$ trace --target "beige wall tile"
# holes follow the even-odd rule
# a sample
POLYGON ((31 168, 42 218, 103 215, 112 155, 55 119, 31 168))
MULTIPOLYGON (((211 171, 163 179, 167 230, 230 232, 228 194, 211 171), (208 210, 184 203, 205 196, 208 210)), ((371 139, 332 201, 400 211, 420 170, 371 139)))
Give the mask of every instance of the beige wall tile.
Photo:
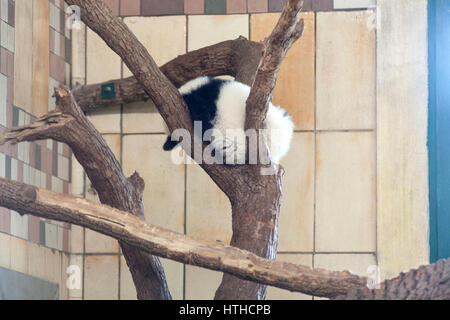
MULTIPOLYGON (((281 66, 274 94, 273 103, 280 106, 288 111, 294 121, 296 130, 314 130, 314 109, 315 81, 314 58, 315 49, 314 14, 312 11, 307 13, 302 13, 301 16, 305 23, 305 28, 303 36, 292 46, 281 66)), ((266 13, 264 14, 252 14, 250 20, 250 39, 254 41, 259 41, 269 36, 280 17, 280 13, 266 13)))
POLYGON ((73 253, 83 253, 84 247, 84 228, 75 225, 71 225, 70 236, 69 234, 70 240, 70 252, 73 253))
POLYGON ((32 97, 33 93, 32 89, 33 83, 33 72, 29 72, 33 69, 33 24, 29 22, 33 20, 33 1, 23 0, 18 0, 15 4, 15 45, 14 68, 14 92, 17 92, 14 96, 14 104, 19 107, 31 113, 32 111, 32 97))
POLYGON ((104 300, 114 300, 118 299, 118 285, 119 281, 118 274, 118 255, 95 255, 93 256, 86 256, 85 259, 84 294, 84 298, 87 300, 99 299, 104 300))
MULTIPOLYGON (((274 287, 268 287, 266 299, 269 300, 311 300, 312 298, 311 296, 300 293, 296 293, 274 287)), ((312 255, 308 254, 278 254, 276 259, 277 261, 294 263, 310 267, 312 267, 312 255)))
POLYGON ((375 129, 375 83, 376 75, 375 70, 376 66, 375 51, 375 31, 368 23, 373 16, 372 11, 354 11, 350 12, 319 12, 317 20, 317 129, 375 129))
POLYGON ((48 112, 49 88, 49 58, 50 60, 49 51, 50 46, 49 33, 49 28, 50 14, 49 1, 45 0, 38 0, 34 2, 33 31, 33 45, 34 49, 33 54, 33 107, 32 112, 34 115, 41 116, 48 112))
POLYGON ((137 294, 135 286, 133 282, 132 276, 127 265, 125 258, 121 255, 120 262, 120 300, 136 300, 137 298, 137 294))
POLYGON ((171 260, 165 259, 160 259, 165 272, 166 277, 169 289, 173 299, 176 300, 183 300, 183 264, 171 260))
POLYGON ((249 37, 248 31, 249 27, 249 16, 244 14, 240 15, 204 15, 188 16, 188 51, 199 49, 206 46, 212 45, 219 42, 238 38, 240 36, 249 37))
POLYGON ((338 132, 336 133, 317 133, 317 157, 316 168, 317 172, 316 189, 316 251, 354 251, 363 252, 374 251, 376 246, 376 175, 375 134, 371 132, 338 132))
POLYGON ((185 170, 184 165, 177 165, 172 163, 170 152, 164 152, 162 148, 166 135, 131 135, 123 137, 123 168, 127 176, 132 175, 136 170, 146 182, 143 199, 145 208, 145 219, 155 225, 179 232, 184 232, 184 189, 185 170))
MULTIPOLYGON (((186 16, 181 16, 147 17, 128 17, 123 20, 144 46, 146 47, 150 54, 158 65, 162 65, 169 61, 186 52, 186 16)), ((125 65, 124 68, 124 77, 130 76, 132 74, 125 65)))
POLYGON ((283 196, 279 220, 279 240, 278 251, 313 251, 314 209, 314 160, 315 156, 314 143, 314 133, 295 133, 291 145, 291 149, 281 163, 285 169, 285 174, 282 181, 283 196))
POLYGON ((167 127, 164 121, 153 102, 150 101, 146 102, 140 102, 124 105, 123 122, 123 133, 167 133, 168 131, 167 127))
POLYGON ((427 66, 428 52, 427 29, 427 0, 409 1, 404 0, 392 1, 381 0, 377 2, 380 18, 380 26, 377 51, 378 56, 377 107, 378 127, 377 131, 378 147, 378 208, 378 256, 382 277, 390 278, 410 269, 429 262, 429 247, 428 228, 429 224, 427 126, 428 116, 428 71, 427 66))
POLYGON ((29 254, 28 263, 28 273, 32 276, 43 279, 46 274, 46 259, 45 250, 49 250, 44 247, 34 243, 27 242, 28 248, 28 256, 29 254))
POLYGON ((231 205, 228 199, 224 194, 204 171, 197 164, 187 164, 186 217, 186 223, 187 235, 195 238, 204 240, 221 241, 225 243, 230 243, 232 232, 231 205))
POLYGON ((0 232, 0 253, 1 251, 0 258, 0 267, 7 268, 8 270, 11 266, 11 237, 8 235, 0 232))
POLYGON ((186 300, 213 300, 215 293, 219 286, 222 281, 223 273, 189 265, 186 265, 186 300))
POLYGON ((118 241, 112 238, 96 232, 89 229, 85 229, 85 253, 118 253, 118 241))
POLYGON ((120 133, 120 119, 121 117, 120 106, 109 106, 111 107, 103 108, 89 112, 87 114, 89 120, 95 127, 99 132, 103 134, 108 133, 120 133))
POLYGON ((87 68, 87 84, 91 84, 120 78, 121 74, 121 61, 119 56, 111 50, 97 34, 90 29, 87 29, 87 54, 86 58, 87 68))
POLYGON ((109 134, 101 136, 103 137, 103 138, 106 142, 115 156, 118 162, 119 161, 120 163, 121 143, 121 139, 120 134, 109 134))
POLYGON ((70 193, 75 196, 81 196, 83 195, 84 187, 84 170, 82 166, 79 163, 74 155, 72 154, 71 159, 72 157, 71 165, 72 163, 71 174, 71 182, 72 180, 70 193))
POLYGON ((368 271, 368 267, 376 265, 375 255, 371 254, 316 254, 314 257, 314 264, 315 268, 321 268, 334 271, 344 271, 348 270, 356 274, 363 276, 369 276, 368 271))
POLYGON ((44 279, 51 282, 55 283, 59 283, 61 278, 61 253, 58 251, 46 248, 44 249, 45 257, 45 270, 44 279))
POLYGON ((10 267, 12 270, 27 274, 28 272, 28 250, 27 241, 25 240, 14 237, 11 237, 10 240, 11 249, 10 254, 10 267))

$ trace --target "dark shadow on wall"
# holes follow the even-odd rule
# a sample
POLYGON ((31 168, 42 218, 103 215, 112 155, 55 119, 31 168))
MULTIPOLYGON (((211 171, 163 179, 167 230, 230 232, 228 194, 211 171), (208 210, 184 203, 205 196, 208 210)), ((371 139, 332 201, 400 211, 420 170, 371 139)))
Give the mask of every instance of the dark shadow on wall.
POLYGON ((59 300, 59 285, 37 278, 14 271, 0 267, 0 300, 59 300))

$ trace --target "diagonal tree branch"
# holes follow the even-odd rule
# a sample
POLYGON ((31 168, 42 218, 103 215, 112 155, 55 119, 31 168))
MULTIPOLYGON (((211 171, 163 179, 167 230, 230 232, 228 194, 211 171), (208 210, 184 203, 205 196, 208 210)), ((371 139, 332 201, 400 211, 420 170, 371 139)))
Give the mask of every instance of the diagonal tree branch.
POLYGON ((245 128, 258 130, 264 128, 264 122, 267 112, 269 103, 272 99, 273 93, 276 83, 279 70, 282 62, 294 42, 300 38, 303 33, 304 25, 303 19, 298 20, 303 4, 303 0, 288 0, 277 24, 268 38, 264 42, 265 48, 263 56, 260 61, 257 72, 251 87, 251 91, 247 101, 247 110, 245 128))
MULTIPOLYGON (((86 118, 84 114, 79 108, 70 92, 65 87, 55 89, 56 109, 27 126, 9 129, 0 138, 0 144, 9 143, 18 143, 24 141, 33 141, 43 139, 53 139, 68 144, 79 162, 83 167, 93 186, 96 190, 102 203, 107 204, 118 209, 129 212, 139 217, 143 217, 142 193, 144 188, 144 181, 136 174, 129 179, 126 178, 116 158, 99 133, 86 118)), ((139 299, 171 299, 163 270, 158 258, 141 251, 125 243, 121 243, 123 253, 131 272, 139 299)))
POLYGON ((254 254, 236 248, 211 241, 198 241, 177 233, 148 224, 130 214, 105 205, 92 203, 84 199, 56 193, 6 179, 0 178, 0 205, 17 211, 22 214, 30 214, 45 218, 62 221, 79 225, 118 239, 121 243, 125 243, 144 252, 184 263, 219 271, 229 272, 241 278, 256 281, 286 289, 324 297, 334 297, 345 293, 351 289, 365 286, 367 279, 352 274, 348 272, 333 272, 320 269, 312 269, 308 267, 262 259, 254 254))
MULTIPOLYGON (((281 201, 281 180, 282 172, 281 168, 277 168, 272 175, 260 175, 259 165, 227 166, 214 164, 208 165, 204 163, 200 165, 205 171, 228 197, 231 203, 233 212, 233 234, 231 245, 250 251, 261 257, 275 259, 278 240, 277 231, 278 217, 281 201)), ((190 131, 191 145, 196 149, 198 142, 193 133, 193 126, 189 112, 183 100, 175 86, 170 82, 156 65, 151 56, 128 28, 123 21, 113 15, 102 1, 96 0, 67 0, 67 4, 78 5, 81 9, 81 17, 84 23, 101 37, 111 49, 119 55, 134 75, 143 89, 153 101, 171 131, 182 128, 190 131)), ((267 286, 246 281, 225 275, 219 288, 216 293, 216 299, 264 299, 267 286)), ((293 24, 296 20, 292 19, 292 12, 296 9, 300 10, 300 1, 289 1, 286 14, 282 14, 282 19, 289 19, 288 23, 293 24)), ((291 39, 300 36, 299 32, 289 31, 291 39)), ((183 146, 186 152, 191 155, 189 148, 183 146)), ((254 84, 252 90, 257 93, 258 89, 254 84)), ((266 57, 272 51, 266 49, 266 57)), ((259 66, 265 66, 264 59, 259 66)), ((239 63, 244 64, 246 60, 242 59, 239 63)), ((262 104, 266 106, 269 98, 262 104)), ((247 78, 252 80, 254 74, 247 78)), ((273 40, 273 46, 278 43, 273 40)), ((293 16, 297 18, 298 12, 293 16)))
MULTIPOLYGON (((263 45, 260 43, 250 41, 240 36, 238 39, 226 41, 181 55, 160 67, 163 74, 177 87, 179 87, 190 80, 200 76, 209 76, 213 77, 223 75, 234 76, 236 80, 250 85, 261 57, 263 45)), ((82 111, 90 111, 97 108, 148 100, 149 97, 143 88, 138 82, 134 76, 123 79, 119 79, 91 85, 79 86, 73 90, 73 94, 82 111), (113 84, 115 89, 115 97, 106 99, 102 98, 101 89, 104 84, 113 84)))

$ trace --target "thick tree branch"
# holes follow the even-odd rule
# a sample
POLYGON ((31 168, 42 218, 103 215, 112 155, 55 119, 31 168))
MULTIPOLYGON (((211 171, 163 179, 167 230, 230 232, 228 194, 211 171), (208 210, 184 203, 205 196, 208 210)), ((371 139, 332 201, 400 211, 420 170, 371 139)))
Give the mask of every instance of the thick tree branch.
POLYGON ((184 263, 219 271, 229 272, 244 279, 256 281, 286 289, 324 297, 334 297, 347 292, 351 289, 361 287, 366 284, 366 279, 359 277, 348 272, 334 272, 302 266, 263 259, 249 252, 215 242, 197 241, 184 235, 150 225, 128 213, 108 206, 90 202, 84 199, 56 193, 6 179, 0 178, 0 205, 17 211, 22 214, 29 214, 41 217, 79 225, 110 236, 139 250, 184 263))
MULTIPOLYGON (((274 259, 278 243, 277 230, 278 216, 281 198, 281 169, 275 168, 273 175, 261 175, 259 170, 253 170, 260 167, 251 165, 241 166, 207 165, 203 163, 201 166, 227 196, 230 200, 233 211, 233 234, 231 245, 250 251, 261 257, 274 259)), ((175 86, 163 74, 147 51, 123 22, 112 14, 103 2, 98 0, 68 0, 67 4, 78 5, 81 9, 81 17, 85 24, 100 36, 112 50, 119 55, 134 75, 143 89, 153 101, 171 131, 182 128, 188 130, 191 134, 191 147, 199 142, 194 139, 193 126, 189 112, 183 100, 175 86)), ((216 293, 216 299, 264 299, 266 291, 266 286, 246 281, 225 275, 221 285, 216 293)), ((295 38, 298 32, 290 31, 291 37, 295 38)), ((282 14, 283 20, 287 16, 292 20, 291 14, 282 14)), ((247 79, 252 79, 255 73, 246 75, 247 79)), ((182 147, 191 155, 191 151, 187 146, 182 147)), ((245 64, 245 59, 240 59, 239 64, 245 64)), ((288 11, 293 8, 297 6, 289 6, 288 11)), ((254 85, 252 91, 258 90, 254 85)), ((269 101, 264 101, 265 106, 269 101)))
MULTIPOLYGON (((116 158, 100 134, 87 119, 84 114, 79 108, 70 92, 65 88, 55 88, 56 109, 27 126, 9 129, 0 139, 0 144, 9 143, 18 143, 24 141, 33 141, 43 139, 52 139, 66 143, 70 146, 76 158, 83 167, 93 186, 96 190, 102 203, 107 204, 118 209, 129 212, 139 217, 143 217, 142 193, 144 186, 143 180, 136 174, 129 179, 125 177, 116 158)), ((164 272, 158 258, 141 251, 126 244, 121 244, 123 253, 131 272, 137 290, 138 298, 143 299, 167 299, 171 298, 166 282, 164 272)))
POLYGON ((340 296, 334 299, 341 300, 450 300, 450 258, 446 260, 440 260, 433 264, 419 267, 418 269, 414 269, 406 273, 401 273, 398 277, 389 280, 380 285, 381 288, 376 290, 369 290, 367 287, 350 290, 347 294, 340 296))
POLYGON ((198 241, 181 234, 148 224, 129 213, 104 205, 92 203, 84 199, 56 193, 18 182, 0 178, 0 205, 17 211, 21 214, 29 214, 45 218, 79 225, 110 236, 139 250, 183 263, 230 273, 243 279, 255 281, 289 290, 317 296, 348 300, 363 299, 450 299, 450 259, 439 261, 435 264, 418 268, 381 284, 380 289, 370 290, 366 287, 367 279, 344 271, 330 271, 263 259, 249 252, 211 241, 198 241))
MULTIPOLYGON (((177 87, 179 87, 190 80, 200 76, 209 76, 213 77, 223 75, 229 75, 234 77, 239 81, 250 85, 254 78, 250 75, 254 75, 262 54, 263 44, 250 41, 240 36, 238 39, 226 41, 181 55, 160 67, 163 74, 177 87)), ((73 94, 78 104, 83 111, 90 111, 97 108, 148 100, 149 96, 138 82, 134 76, 124 79, 120 79, 108 81, 103 83, 81 86, 74 89, 73 94), (106 99, 102 97, 101 87, 107 84, 113 84, 115 89, 115 97, 106 99)))
MULTIPOLYGON (((277 229, 279 212, 281 203, 281 179, 283 172, 282 168, 274 164, 270 164, 265 170, 270 170, 273 174, 269 176, 262 175, 263 163, 267 163, 268 157, 267 145, 264 152, 259 151, 261 165, 248 166, 246 176, 252 185, 249 192, 239 198, 240 201, 232 202, 233 214, 233 235, 231 241, 231 245, 248 250, 268 259, 275 259, 278 241, 277 229)), ((265 48, 257 69, 246 104, 246 115, 245 130, 252 129, 258 130, 265 127, 264 121, 276 82, 279 68, 287 52, 291 46, 301 35, 303 31, 303 20, 297 20, 304 2, 300 0, 289 0, 275 28, 269 38, 264 41, 265 48)), ((266 287, 255 283, 243 282, 239 279, 226 273, 216 294, 216 299, 227 299, 231 298, 246 299, 256 298, 261 299, 265 298, 266 287)), ((265 142, 266 136, 256 131, 257 136, 265 142)), ((246 190, 245 185, 241 185, 241 190, 246 190)))
POLYGON ((251 91, 247 101, 247 111, 245 129, 260 129, 264 128, 264 122, 267 112, 269 103, 272 99, 273 93, 275 87, 280 66, 292 44, 301 37, 304 27, 304 23, 303 19, 298 20, 303 4, 303 0, 288 0, 277 24, 268 38, 264 40, 265 48, 264 53, 261 59, 253 82, 251 91))

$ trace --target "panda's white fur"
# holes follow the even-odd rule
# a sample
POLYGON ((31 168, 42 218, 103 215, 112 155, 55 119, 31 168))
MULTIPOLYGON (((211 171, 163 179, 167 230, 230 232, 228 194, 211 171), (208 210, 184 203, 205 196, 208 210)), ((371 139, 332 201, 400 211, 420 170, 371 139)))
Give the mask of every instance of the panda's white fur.
MULTIPOLYGON (((216 150, 224 150, 224 155, 236 159, 236 163, 244 163, 246 154, 245 135, 244 129, 246 112, 246 101, 250 92, 250 86, 236 81, 224 81, 218 85, 218 96, 215 102, 216 107, 214 120, 211 123, 214 130, 219 130, 224 139, 213 139, 211 142, 216 150), (227 129, 238 129, 233 131, 234 139, 231 140, 227 138, 227 129)), ((284 110, 270 103, 269 106, 266 119, 267 137, 271 160, 278 164, 282 157, 288 152, 293 135, 294 125, 291 119, 284 110)), ((211 83, 212 79, 208 77, 199 77, 188 82, 179 89, 180 93, 185 97, 196 92, 196 91, 211 83)))

